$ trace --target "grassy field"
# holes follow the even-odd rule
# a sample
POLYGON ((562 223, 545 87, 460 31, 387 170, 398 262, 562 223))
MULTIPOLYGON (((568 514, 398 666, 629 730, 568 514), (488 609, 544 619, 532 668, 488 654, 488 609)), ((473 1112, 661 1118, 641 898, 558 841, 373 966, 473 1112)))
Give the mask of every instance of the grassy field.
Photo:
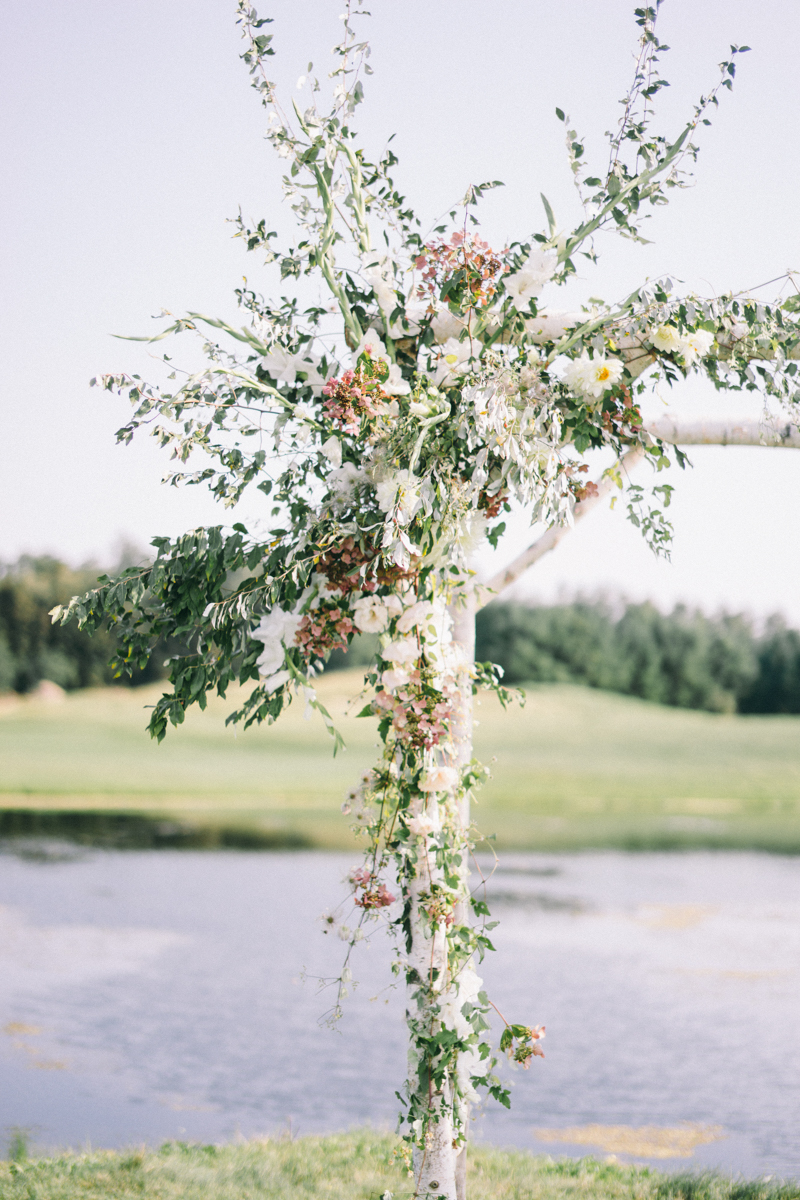
MULTIPOLYGON (((626 697, 568 686, 530 687, 526 707, 503 712, 492 697, 484 697, 477 710, 476 754, 492 766, 493 778, 481 794, 474 814, 484 833, 496 833, 499 847, 526 849, 566 849, 610 845, 624 848, 751 847, 800 853, 800 718, 731 716, 664 708, 626 697)), ((288 836, 309 845, 344 848, 352 839, 339 807, 345 791, 374 758, 377 736, 373 720, 355 720, 361 673, 339 672, 322 678, 318 690, 345 735, 347 751, 333 760, 331 743, 317 714, 307 721, 297 701, 276 726, 241 732, 223 724, 236 699, 213 700, 205 713, 194 712, 158 746, 145 731, 147 710, 160 688, 95 690, 71 694, 60 704, 29 698, 0 700, 0 807, 7 809, 134 812, 288 836)))
MULTIPOLYGON (((413 1195, 408 1177, 392 1160, 393 1138, 366 1130, 352 1134, 294 1140, 259 1141, 220 1147, 168 1143, 158 1151, 100 1152, 0 1163, 0 1200, 207 1200, 252 1200, 255 1196, 271 1200, 375 1200, 388 1190, 398 1199, 413 1195)), ((595 1200, 799 1200, 800 1185, 767 1181, 734 1181, 718 1175, 670 1176, 649 1169, 592 1160, 558 1160, 474 1146, 469 1156, 468 1187, 469 1200, 564 1200, 591 1197, 595 1200)))

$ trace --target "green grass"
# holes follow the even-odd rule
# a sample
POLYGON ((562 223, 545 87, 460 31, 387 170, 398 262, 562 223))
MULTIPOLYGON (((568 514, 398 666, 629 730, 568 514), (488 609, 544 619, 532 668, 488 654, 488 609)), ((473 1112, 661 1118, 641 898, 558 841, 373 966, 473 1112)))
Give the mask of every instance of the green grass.
MULTIPOLYGON (((414 1193, 407 1175, 391 1160, 395 1138, 368 1131, 357 1131, 349 1134, 288 1140, 262 1140, 224 1146, 205 1146, 168 1143, 158 1151, 94 1152, 0 1163, 0 1200, 244 1200, 263 1197, 273 1200, 375 1200, 388 1189, 399 1200, 414 1193)), ((798 1200, 800 1185, 761 1181, 734 1181, 718 1174, 670 1176, 645 1168, 591 1160, 559 1160, 475 1146, 469 1151, 468 1200, 566 1200, 571 1197, 617 1200, 798 1200)))
MULTIPOLYGON (((505 712, 488 696, 477 710, 476 753, 485 763, 494 758, 492 779, 480 795, 474 816, 485 833, 496 833, 499 846, 518 849, 740 847, 800 852, 800 718, 731 716, 664 708, 626 697, 561 684, 530 687, 526 706, 505 712)), ((352 837, 339 809, 346 789, 374 760, 377 735, 373 720, 355 720, 361 673, 343 672, 323 677, 318 689, 346 737, 347 752, 332 759, 331 743, 317 714, 307 722, 297 701, 275 726, 236 732, 223 723, 236 698, 212 701, 206 713, 194 712, 158 746, 146 734, 147 708, 159 694, 159 688, 94 690, 70 695, 62 704, 4 700, 0 712, 0 807, 14 809, 142 812, 279 835, 328 848, 349 846, 352 837)))

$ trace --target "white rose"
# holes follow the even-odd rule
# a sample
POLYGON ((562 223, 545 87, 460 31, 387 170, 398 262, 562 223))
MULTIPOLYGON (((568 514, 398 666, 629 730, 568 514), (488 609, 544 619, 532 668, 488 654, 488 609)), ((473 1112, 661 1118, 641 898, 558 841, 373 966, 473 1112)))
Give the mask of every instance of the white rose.
POLYGON ((357 485, 367 481, 366 473, 351 463, 345 463, 341 466, 331 471, 327 478, 328 486, 337 498, 344 500, 350 500, 357 485))
POLYGON ((353 622, 360 631, 366 633, 381 633, 386 629, 389 617, 387 608, 381 599, 373 596, 365 596, 355 601, 353 605, 353 622))
POLYGON ((403 603, 401 598, 394 593, 384 598, 384 602, 390 617, 398 617, 403 611, 403 603))
POLYGON ((381 650, 381 657, 386 661, 396 664, 404 664, 418 661, 420 652, 415 638, 400 638, 390 643, 381 650))
POLYGON ((665 324, 650 332, 649 339, 651 344, 660 350, 666 352, 679 353, 681 345, 681 337, 678 330, 673 325, 665 324))
POLYGON ((406 819, 407 828, 413 837, 427 837, 436 827, 433 819, 426 813, 406 819))
POLYGON ((423 776, 419 786, 422 792, 447 792, 453 790, 459 782, 459 773, 455 768, 444 766, 437 766, 429 769, 423 776))
POLYGON ((411 673, 406 666, 397 666, 393 668, 385 671, 381 674, 381 682, 384 688, 388 691, 392 691, 404 686, 408 685, 411 679, 411 673))
POLYGON ((409 633, 413 629, 426 622, 432 617, 433 611, 433 607, 429 602, 423 601, 418 601, 407 608, 397 623, 397 628, 400 633, 405 634, 409 633))

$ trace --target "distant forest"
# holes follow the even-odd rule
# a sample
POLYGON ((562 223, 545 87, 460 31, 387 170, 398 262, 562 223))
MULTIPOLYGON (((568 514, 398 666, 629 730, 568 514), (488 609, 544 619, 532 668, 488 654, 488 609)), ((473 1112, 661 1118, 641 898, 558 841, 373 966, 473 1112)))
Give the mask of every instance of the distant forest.
MULTIPOLYGON (((478 614, 476 658, 501 664, 507 683, 569 682, 635 696, 660 704, 718 712, 800 714, 800 633, 774 615, 758 633, 746 616, 722 614, 710 617, 681 605, 666 615, 651 604, 616 604, 603 600, 582 600, 553 606, 493 603, 478 614)), ((136 685, 165 678, 164 659, 178 647, 158 646, 145 670, 115 680, 108 664, 116 648, 112 631, 102 631, 89 638, 72 624, 53 627, 48 614, 51 607, 92 586, 98 575, 97 568, 71 569, 52 557, 27 558, 0 568, 0 691, 30 692, 44 678, 68 689, 111 684, 136 685)), ((375 638, 358 637, 347 654, 334 652, 329 669, 361 665, 373 658, 375 638)))

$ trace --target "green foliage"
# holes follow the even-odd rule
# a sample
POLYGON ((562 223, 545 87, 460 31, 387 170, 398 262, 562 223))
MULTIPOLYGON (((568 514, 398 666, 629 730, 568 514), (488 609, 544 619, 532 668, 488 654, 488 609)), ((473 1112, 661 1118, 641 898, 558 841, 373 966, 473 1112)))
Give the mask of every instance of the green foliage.
POLYGON ((604 601, 578 601, 568 605, 535 608, 516 604, 493 604, 480 612, 477 622, 477 652, 502 665, 507 682, 573 682, 635 696, 660 704, 716 712, 771 713, 800 713, 800 633, 786 628, 779 618, 772 618, 759 638, 746 616, 722 614, 712 618, 680 605, 665 615, 650 603, 626 605, 620 614, 604 601))

